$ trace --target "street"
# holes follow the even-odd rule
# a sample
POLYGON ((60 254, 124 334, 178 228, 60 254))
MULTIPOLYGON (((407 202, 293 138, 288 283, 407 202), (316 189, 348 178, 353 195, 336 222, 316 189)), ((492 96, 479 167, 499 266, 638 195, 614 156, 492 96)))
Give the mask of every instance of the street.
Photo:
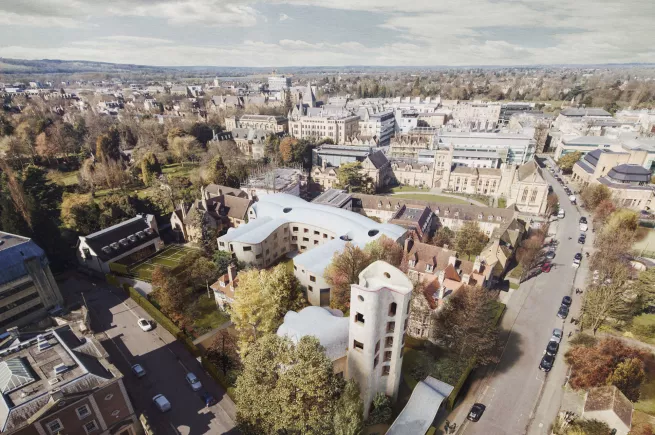
POLYGON ((171 334, 162 327, 156 326, 152 331, 144 332, 137 325, 137 318, 151 319, 134 301, 125 296, 122 291, 99 281, 76 277, 65 284, 66 287, 75 287, 78 293, 83 289, 93 289, 84 294, 91 316, 93 330, 109 354, 113 364, 123 373, 127 389, 137 413, 143 410, 158 433, 190 435, 201 434, 236 434, 235 424, 236 406, 223 390, 205 373, 200 364, 171 334), (173 407, 169 412, 162 414, 154 406, 151 399, 158 394, 164 394, 173 407), (202 383, 201 391, 193 393, 184 376, 190 371, 194 373, 202 383), (216 405, 206 408, 199 394, 204 391, 211 393, 219 401, 216 405), (139 380, 131 371, 131 365, 140 363, 148 373, 139 380))
MULTIPOLYGON (((561 396, 561 387, 565 381, 567 367, 563 360, 569 332, 576 329, 570 321, 571 317, 578 317, 581 296, 574 293, 574 280, 578 274, 577 286, 581 288, 588 259, 584 256, 579 270, 572 267, 573 256, 584 248, 577 243, 579 232, 578 222, 580 215, 576 207, 570 203, 562 187, 545 169, 545 176, 560 199, 560 206, 565 212, 565 218, 560 220, 555 238, 559 242, 551 271, 547 273, 542 273, 520 285, 509 300, 501 325, 501 341, 505 342, 500 361, 496 366, 488 368, 487 377, 480 381, 478 388, 472 388, 467 398, 458 406, 457 415, 465 414, 473 403, 480 402, 488 407, 479 422, 473 423, 466 420, 459 433, 497 435, 507 434, 546 433, 556 414, 561 396), (540 361, 554 328, 563 329, 562 348, 558 354, 552 370, 546 374, 539 369, 540 361), (573 305, 568 318, 564 321, 556 316, 562 299, 566 295, 573 297, 573 305), (539 407, 541 401, 544 405, 539 407)), ((591 247, 591 239, 584 246, 591 247)))

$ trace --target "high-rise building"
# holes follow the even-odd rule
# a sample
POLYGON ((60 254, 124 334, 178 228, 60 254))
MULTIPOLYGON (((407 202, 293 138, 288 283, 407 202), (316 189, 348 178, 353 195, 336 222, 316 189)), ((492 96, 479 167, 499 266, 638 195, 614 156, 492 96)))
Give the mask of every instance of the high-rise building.
POLYGON ((283 89, 289 89, 291 86, 291 78, 284 76, 273 76, 268 78, 269 91, 279 91, 283 89))

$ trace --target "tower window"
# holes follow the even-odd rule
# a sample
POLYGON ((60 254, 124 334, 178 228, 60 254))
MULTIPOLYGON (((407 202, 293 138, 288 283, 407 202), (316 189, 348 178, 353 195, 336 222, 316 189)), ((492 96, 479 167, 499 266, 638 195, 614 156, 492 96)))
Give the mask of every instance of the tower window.
POLYGON ((355 316, 355 322, 358 323, 364 324, 365 323, 364 316, 362 313, 357 312, 355 316))
POLYGON ((364 348, 364 344, 356 340, 354 340, 353 342, 353 346, 355 349, 362 350, 363 352, 364 348))
POLYGON ((388 315, 393 318, 396 314, 397 304, 394 302, 389 305, 389 311, 388 315))

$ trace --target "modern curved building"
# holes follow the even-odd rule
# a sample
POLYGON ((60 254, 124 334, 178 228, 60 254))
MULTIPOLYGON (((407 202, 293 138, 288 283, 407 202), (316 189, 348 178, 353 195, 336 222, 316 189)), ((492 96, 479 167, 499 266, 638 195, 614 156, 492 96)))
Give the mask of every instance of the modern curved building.
POLYGON ((219 250, 231 252, 238 260, 259 268, 267 268, 289 254, 297 253, 293 258, 295 275, 307 290, 307 299, 312 305, 329 306, 330 288, 323 276, 324 270, 330 263, 335 253, 340 252, 348 242, 362 247, 384 235, 400 243, 404 242, 406 230, 398 225, 379 223, 362 215, 346 210, 308 202, 289 194, 280 193, 265 196, 251 206, 248 212, 248 223, 232 229, 218 239, 219 250))

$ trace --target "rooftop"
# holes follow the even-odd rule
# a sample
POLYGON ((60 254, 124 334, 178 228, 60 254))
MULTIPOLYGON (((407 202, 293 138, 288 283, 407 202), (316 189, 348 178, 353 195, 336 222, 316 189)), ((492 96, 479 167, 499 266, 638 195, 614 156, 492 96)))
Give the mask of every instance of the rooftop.
POLYGON ((598 116, 602 116, 611 117, 612 115, 608 112, 601 108, 566 108, 559 113, 562 115, 568 117, 598 116))
POLYGON ((89 235, 85 236, 80 236, 89 246, 102 261, 108 261, 143 244, 159 237, 158 233, 149 226, 149 221, 154 220, 154 216, 150 215, 137 215, 136 217, 89 235))
POLYGON ((249 188, 257 188, 268 189, 283 190, 297 182, 303 175, 302 169, 288 168, 276 168, 261 173, 249 176, 248 181, 242 186, 249 188))
POLYGON ((616 386, 604 386, 591 389, 587 393, 584 406, 583 417, 585 413, 599 411, 609 411, 614 412, 625 425, 630 428, 632 420, 633 405, 616 386))
POLYGON ((611 179, 623 182, 636 182, 649 183, 652 175, 651 172, 642 166, 635 164, 623 164, 616 166, 609 171, 608 176, 611 179))
POLYGON ((320 195, 313 200, 312 199, 312 203, 326 205, 334 207, 341 208, 351 200, 352 195, 341 190, 335 189, 328 189, 320 195))
POLYGON ((24 264, 25 260, 36 257, 41 259, 42 265, 47 265, 48 261, 43 250, 30 239, 22 236, 4 232, 0 232, 0 284, 13 281, 27 275, 27 271, 24 264))

